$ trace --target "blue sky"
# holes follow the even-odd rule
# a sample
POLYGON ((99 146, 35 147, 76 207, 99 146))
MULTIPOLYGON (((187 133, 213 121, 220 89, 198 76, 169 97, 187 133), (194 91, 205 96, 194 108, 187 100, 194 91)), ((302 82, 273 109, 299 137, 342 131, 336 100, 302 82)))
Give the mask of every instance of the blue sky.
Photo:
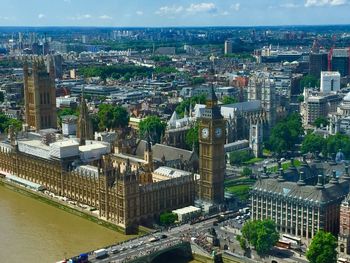
POLYGON ((228 0, 99 0, 0 0, 0 26, 113 26, 117 27, 122 26, 214 26, 276 25, 341 24, 350 24, 350 0, 228 0))

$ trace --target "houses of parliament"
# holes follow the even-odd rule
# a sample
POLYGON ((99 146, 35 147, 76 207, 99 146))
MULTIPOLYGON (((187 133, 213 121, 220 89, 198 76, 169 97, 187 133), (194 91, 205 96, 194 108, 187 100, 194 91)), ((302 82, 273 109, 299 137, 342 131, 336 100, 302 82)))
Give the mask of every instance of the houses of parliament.
MULTIPOLYGON (((224 149, 225 137, 225 122, 221 114, 214 91, 208 95, 205 113, 199 122, 199 167, 189 163, 181 169, 169 165, 165 162, 155 162, 153 155, 153 147, 149 139, 143 140, 138 139, 136 134, 129 129, 104 132, 104 136, 92 133, 92 127, 85 98, 81 95, 80 108, 76 136, 66 137, 57 129, 57 121, 54 70, 51 66, 48 71, 42 58, 32 61, 31 69, 26 62, 24 68, 25 124, 22 131, 16 133, 11 126, 8 132, 8 140, 0 143, 0 171, 5 174, 40 185, 47 190, 55 194, 97 209, 99 217, 120 227, 127 233, 135 233, 139 225, 149 225, 158 219, 160 213, 199 203, 205 211, 217 207, 224 201, 224 185, 225 155, 224 149), (105 136, 112 139, 104 140, 105 136)), ((176 151, 176 148, 168 147, 167 151, 176 151)))

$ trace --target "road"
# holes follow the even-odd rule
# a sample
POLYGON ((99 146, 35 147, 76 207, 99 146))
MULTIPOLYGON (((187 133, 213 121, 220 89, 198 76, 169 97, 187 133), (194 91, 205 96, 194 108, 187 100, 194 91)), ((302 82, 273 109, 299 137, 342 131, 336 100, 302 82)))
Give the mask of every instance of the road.
POLYGON ((94 255, 89 256, 89 262, 98 262, 102 263, 113 262, 118 263, 127 262, 130 260, 151 254, 158 250, 161 250, 165 248, 173 246, 182 241, 175 237, 168 236, 167 238, 161 239, 155 242, 150 242, 149 240, 151 236, 145 236, 119 245, 115 245, 107 248, 108 256, 102 259, 96 259, 94 255))
MULTIPOLYGON (((214 223, 218 220, 215 217, 195 224, 185 224, 159 232, 121 243, 107 248, 108 256, 103 259, 96 259, 93 254, 89 254, 89 262, 108 262, 123 263, 133 259, 151 254, 159 250, 176 245, 183 241, 191 242, 192 246, 196 246, 196 253, 200 253, 206 255, 210 255, 216 248, 207 242, 207 235, 210 229, 214 228, 220 243, 220 247, 223 251, 225 245, 227 245, 229 251, 233 251, 237 254, 243 256, 244 252, 240 247, 239 243, 236 238, 237 234, 240 234, 239 230, 242 228, 243 219, 229 219, 220 223, 214 223), (152 243, 150 239, 155 237, 160 239, 152 243)), ((293 262, 308 263, 304 258, 299 257, 299 255, 290 250, 286 250, 275 248, 273 254, 275 255, 270 257, 272 259, 277 259, 276 262, 284 262, 288 263, 293 262)), ((251 252, 253 258, 259 258, 254 251, 251 252)))

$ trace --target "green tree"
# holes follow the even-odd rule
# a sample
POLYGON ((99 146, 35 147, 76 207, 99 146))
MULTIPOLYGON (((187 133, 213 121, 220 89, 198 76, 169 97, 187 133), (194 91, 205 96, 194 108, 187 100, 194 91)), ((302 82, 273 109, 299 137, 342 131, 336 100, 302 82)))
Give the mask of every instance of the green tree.
POLYGON ((20 131, 22 128, 22 122, 20 120, 9 118, 3 114, 1 112, 0 115, 0 132, 2 133, 7 132, 8 129, 11 124, 14 127, 15 131, 20 131))
POLYGON ((221 101, 224 105, 236 103, 237 101, 235 97, 224 96, 221 101))
POLYGON ((321 127, 325 127, 330 124, 329 123, 329 122, 327 118, 323 117, 321 117, 317 118, 314 122, 314 125, 319 128, 319 127, 323 126, 321 127))
POLYGON ((164 212, 160 214, 159 220, 162 225, 168 226, 174 224, 175 222, 178 218, 177 214, 176 214, 169 212, 164 212))
POLYGON ((253 173, 252 169, 251 169, 248 167, 244 167, 242 173, 241 174, 246 177, 250 177, 253 173))
POLYGON ((325 139, 321 136, 311 133, 306 135, 302 143, 301 150, 304 153, 309 153, 307 152, 314 153, 319 152, 324 152, 324 149, 327 143, 326 139, 325 139))
POLYGON ((240 235, 238 235, 237 238, 236 238, 240 245, 243 250, 247 250, 248 248, 247 240, 243 237, 240 235))
POLYGON ((311 88, 315 87, 319 87, 320 85, 320 80, 317 78, 311 75, 307 75, 303 77, 300 82, 300 92, 303 92, 304 88, 308 88, 311 87, 311 88))
POLYGON ((270 220, 252 220, 254 221, 249 221, 245 223, 242 229, 242 234, 243 238, 247 240, 249 244, 253 245, 258 254, 263 255, 268 253, 271 249, 277 242, 279 238, 279 234, 276 230, 276 226, 274 222, 270 220))
POLYGON ((141 121, 139 125, 139 130, 141 139, 142 138, 146 138, 148 132, 150 137, 151 136, 153 142, 160 143, 161 137, 164 133, 166 126, 167 125, 163 122, 161 120, 158 116, 149 116, 141 121))
POLYGON ((158 55, 156 56, 151 56, 150 59, 156 62, 170 62, 171 60, 172 59, 168 56, 162 55, 158 55))
POLYGON ((194 145, 197 150, 199 146, 199 140, 198 133, 199 128, 197 122, 192 128, 187 131, 185 139, 186 144, 189 149, 193 149, 192 148, 194 145))
POLYGON ((320 231, 314 236, 306 254, 306 256, 310 263, 336 263, 337 261, 337 250, 336 252, 337 244, 337 240, 331 233, 322 231, 320 231))
POLYGON ((339 134, 339 133, 333 136, 329 136, 327 139, 326 146, 323 152, 326 155, 330 155, 339 151, 340 150, 343 152, 346 158, 350 158, 350 137, 347 135, 339 134))
POLYGON ((201 77, 195 77, 191 80, 191 84, 194 86, 200 85, 204 83, 205 83, 205 78, 201 77))
POLYGON ((61 119, 63 116, 72 115, 78 116, 79 115, 79 111, 78 108, 74 109, 75 108, 65 108, 63 109, 59 109, 57 112, 57 116, 61 119))
POLYGON ((303 95, 299 95, 297 99, 299 103, 305 102, 304 101, 304 96, 303 95))
POLYGON ((293 150, 296 143, 300 142, 300 137, 304 132, 302 125, 300 116, 296 113, 284 119, 276 125, 272 130, 271 135, 269 139, 269 145, 273 151, 279 155, 283 152, 293 150))
POLYGON ((99 124, 98 126, 100 130, 104 130, 107 128, 109 129, 122 128, 127 126, 129 121, 129 116, 127 110, 120 106, 115 106, 108 104, 100 104, 98 114, 99 124))
POLYGON ((106 80, 108 78, 114 78, 118 79, 122 77, 129 78, 131 78, 137 76, 150 76, 154 70, 155 69, 150 68, 137 66, 133 65, 114 65, 112 66, 91 66, 83 67, 79 68, 79 72, 86 78, 93 77, 99 77, 103 80, 106 80))
POLYGON ((232 165, 236 165, 238 166, 242 164, 242 163, 247 161, 251 159, 253 156, 251 152, 252 151, 241 151, 237 152, 231 152, 229 156, 230 164, 232 165))
POLYGON ((155 73, 158 74, 167 74, 176 73, 179 71, 174 67, 156 67, 154 70, 155 73))

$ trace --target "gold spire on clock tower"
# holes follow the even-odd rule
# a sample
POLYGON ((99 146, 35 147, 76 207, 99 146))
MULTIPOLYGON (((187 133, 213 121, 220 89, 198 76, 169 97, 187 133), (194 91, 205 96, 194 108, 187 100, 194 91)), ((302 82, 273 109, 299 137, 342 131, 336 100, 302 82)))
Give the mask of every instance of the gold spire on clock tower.
POLYGON ((207 98, 206 107, 202 116, 199 122, 199 166, 200 176, 198 194, 200 200, 214 204, 221 204, 224 200, 224 185, 225 163, 225 154, 224 147, 226 135, 226 124, 219 107, 217 98, 213 87, 212 86, 207 98))

